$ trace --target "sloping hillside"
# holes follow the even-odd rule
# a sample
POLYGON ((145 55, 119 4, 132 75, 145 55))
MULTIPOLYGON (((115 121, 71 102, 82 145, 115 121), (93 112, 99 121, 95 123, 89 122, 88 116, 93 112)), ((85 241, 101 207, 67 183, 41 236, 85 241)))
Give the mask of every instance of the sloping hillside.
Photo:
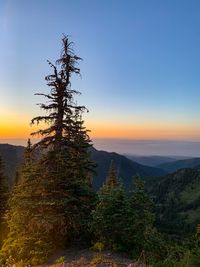
POLYGON ((116 153, 111 153, 104 151, 100 151, 93 149, 91 154, 91 158, 98 164, 96 171, 97 171, 97 175, 94 178, 94 187, 97 189, 102 185, 106 178, 109 167, 111 160, 114 160, 117 169, 118 175, 118 177, 122 180, 125 187, 129 187, 132 183, 132 177, 137 174, 139 174, 142 178, 147 177, 154 177, 161 176, 166 174, 162 169, 151 167, 139 164, 128 159, 126 157, 116 153))
POLYGON ((162 156, 141 156, 126 154, 123 155, 125 156, 129 159, 140 164, 153 167, 157 167, 158 165, 166 163, 173 162, 180 159, 181 158, 162 156))
POLYGON ((170 233, 179 234, 183 234, 195 229, 196 225, 200 223, 200 168, 192 169, 181 169, 172 174, 169 174, 153 183, 148 185, 149 190, 151 194, 154 198, 156 202, 158 215, 157 220, 159 225, 166 231, 170 233))
POLYGON ((193 168, 199 165, 200 165, 200 158, 192 158, 190 159, 179 160, 172 162, 170 162, 158 165, 157 167, 162 169, 166 171, 168 173, 172 173, 178 170, 178 169, 187 168, 193 168))

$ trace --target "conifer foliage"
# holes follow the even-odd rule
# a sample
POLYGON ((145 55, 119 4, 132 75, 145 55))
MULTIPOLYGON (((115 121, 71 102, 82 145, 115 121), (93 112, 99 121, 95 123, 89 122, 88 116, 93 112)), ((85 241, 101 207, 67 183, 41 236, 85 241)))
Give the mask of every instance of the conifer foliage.
POLYGON ((153 226, 154 218, 152 210, 152 202, 144 191, 144 184, 138 176, 134 177, 134 185, 132 191, 125 193, 123 188, 117 178, 117 174, 113 161, 111 163, 106 182, 101 189, 98 195, 98 203, 93 213, 93 219, 91 227, 94 234, 94 241, 103 243, 107 247, 117 250, 126 251, 137 257, 142 253, 146 251, 150 252, 154 246, 152 236, 157 233, 154 230, 153 226))
POLYGON ((45 182, 50 174, 52 183, 47 186, 47 181, 43 185, 48 187, 44 189, 51 193, 55 201, 54 210, 58 209, 60 214, 65 218, 61 220, 60 228, 57 224, 55 229, 61 229, 60 235, 64 235, 65 241, 68 242, 72 237, 80 235, 84 228, 86 227, 93 201, 90 200, 94 197, 92 190, 89 186, 87 177, 93 170, 94 165, 89 158, 89 149, 91 146, 91 141, 88 135, 88 131, 84 126, 84 122, 82 118, 83 113, 88 110, 83 106, 77 105, 74 96, 81 93, 72 88, 70 79, 73 74, 80 75, 80 70, 77 63, 82 59, 76 55, 73 50, 73 44, 65 35, 62 40, 62 49, 60 58, 55 62, 58 67, 48 61, 53 70, 53 74, 46 76, 47 85, 50 87, 50 94, 41 94, 50 101, 46 104, 40 104, 41 109, 46 111, 48 115, 36 117, 32 119, 32 124, 43 122, 47 124, 48 128, 40 130, 32 134, 42 136, 41 141, 36 144, 35 148, 48 149, 47 154, 41 160, 41 165, 45 174, 44 177, 45 182))
POLYGON ((153 203, 149 197, 146 193, 144 187, 144 183, 138 175, 133 178, 133 187, 129 194, 128 203, 127 207, 126 222, 128 227, 126 228, 124 233, 127 247, 131 250, 134 248, 134 253, 138 254, 144 251, 152 249, 148 246, 152 237, 154 233, 153 225, 154 221, 153 208, 153 203))
POLYGON ((62 41, 62 46, 61 57, 57 60, 55 65, 48 61, 53 70, 53 74, 49 75, 45 77, 47 84, 50 88, 50 93, 48 94, 39 93, 35 95, 40 95, 45 97, 49 102, 46 104, 43 103, 39 105, 41 109, 47 112, 47 115, 43 116, 38 116, 32 119, 31 124, 43 122, 45 123, 50 127, 43 129, 41 129, 36 132, 32 133, 33 136, 36 135, 42 136, 42 140, 35 145, 46 148, 61 149, 62 146, 70 146, 74 143, 75 137, 77 130, 83 134, 85 138, 89 141, 89 138, 86 131, 83 130, 82 127, 81 114, 87 109, 83 106, 79 106, 75 103, 74 96, 81 93, 71 88, 71 83, 70 79, 73 73, 74 74, 80 75, 80 70, 77 66, 81 58, 75 55, 72 47, 73 45, 65 35, 62 41), (61 68, 58 69, 56 65, 61 68))
MULTIPOLYGON (((11 257, 13 258, 15 263, 22 260, 26 263, 38 263, 38 257, 39 249, 42 249, 43 239, 46 235, 41 235, 38 230, 36 223, 36 210, 39 199, 37 198, 41 192, 39 192, 38 184, 40 172, 38 166, 37 161, 35 161, 32 155, 31 146, 29 141, 25 152, 24 161, 18 173, 19 179, 12 191, 9 198, 8 204, 7 223, 9 231, 8 235, 3 244, 1 251, 0 259, 3 261, 11 257), (33 248, 37 247, 37 251, 33 248)), ((43 254, 39 259, 44 258, 43 254)))
POLYGON ((53 74, 49 75, 45 78, 50 89, 50 94, 45 94, 41 93, 37 94, 45 97, 49 102, 39 104, 41 108, 46 114, 32 119, 32 124, 44 123, 48 127, 40 129, 32 134, 41 137, 41 140, 32 147, 29 141, 25 154, 24 164, 19 174, 19 180, 12 193, 9 203, 8 221, 9 231, 8 237, 3 246, 2 251, 4 257, 12 255, 16 262, 22 260, 26 263, 39 264, 46 261, 47 257, 55 250, 66 245, 78 238, 79 240, 86 239, 88 232, 88 225, 90 218, 90 212, 95 202, 95 195, 88 181, 88 178, 93 170, 94 165, 89 158, 89 150, 91 143, 87 130, 84 126, 84 122, 82 118, 83 113, 87 111, 85 107, 77 105, 74 98, 79 92, 71 88, 71 83, 70 79, 73 74, 80 74, 80 70, 78 66, 79 57, 75 55, 72 47, 73 45, 65 35, 62 40, 62 49, 60 58, 57 60, 55 65, 48 61, 53 70, 53 74), (41 155, 37 158, 33 155, 41 155))
POLYGON ((121 184, 119 183, 116 170, 114 166, 114 162, 112 160, 110 167, 107 178, 105 183, 101 189, 98 195, 98 203, 95 210, 93 212, 93 219, 91 227, 93 231, 95 238, 96 242, 102 242, 106 246, 112 249, 118 249, 122 246, 123 242, 123 238, 122 231, 124 223, 126 208, 125 204, 126 204, 125 192, 121 184))
POLYGON ((2 241, 4 229, 4 222, 6 209, 7 205, 8 191, 8 186, 6 178, 4 174, 3 162, 1 156, 0 159, 0 246, 2 241))
POLYGON ((117 171, 113 160, 111 160, 111 161, 108 174, 106 181, 106 187, 109 188, 114 188, 120 185, 119 184, 119 183, 117 175, 117 171))
POLYGON ((1 156, 0 158, 0 220, 2 223, 2 219, 5 213, 6 206, 6 202, 7 196, 6 197, 7 189, 7 184, 3 169, 3 162, 1 156))
POLYGON ((35 148, 48 149, 47 155, 41 159, 41 164, 47 175, 52 175, 52 179, 57 182, 52 184, 53 188, 50 189, 50 184, 48 189, 52 192, 57 188, 54 197, 58 191, 60 195, 56 199, 57 203, 65 217, 65 227, 62 223, 62 232, 67 240, 71 239, 72 235, 79 235, 85 226, 92 206, 92 202, 90 198, 94 196, 92 190, 89 186, 87 176, 93 171, 94 165, 89 158, 89 149, 91 146, 91 141, 88 135, 88 131, 84 126, 84 122, 82 118, 83 113, 88 110, 83 106, 77 105, 74 96, 81 93, 72 88, 70 79, 73 74, 80 75, 80 70, 77 63, 82 59, 73 52, 73 44, 65 35, 62 40, 62 46, 61 55, 55 65, 48 61, 49 65, 53 68, 53 74, 46 76, 47 85, 51 88, 49 94, 37 94, 43 96, 48 99, 48 104, 40 104, 41 109, 45 110, 48 115, 36 117, 32 119, 32 124, 43 122, 47 124, 48 128, 43 129, 31 134, 42 136, 41 141, 36 144, 35 148), (58 199, 62 199, 59 205, 58 199))

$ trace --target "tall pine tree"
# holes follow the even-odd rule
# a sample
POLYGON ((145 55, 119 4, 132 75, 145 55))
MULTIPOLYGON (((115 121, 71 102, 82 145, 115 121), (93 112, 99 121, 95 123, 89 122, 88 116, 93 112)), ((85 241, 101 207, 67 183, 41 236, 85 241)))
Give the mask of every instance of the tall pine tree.
POLYGON ((34 148, 48 148, 47 154, 42 158, 41 163, 45 170, 43 171, 51 176, 54 181, 53 188, 48 187, 47 190, 53 192, 57 186, 57 191, 61 194, 58 199, 62 199, 60 209, 65 213, 65 227, 62 226, 62 233, 66 232, 65 236, 67 240, 75 237, 72 235, 78 236, 86 226, 92 206, 94 194, 88 184, 87 175, 93 171, 94 165, 89 158, 89 149, 91 146, 91 141, 88 135, 88 131, 84 126, 84 122, 81 115, 88 110, 83 106, 77 105, 74 99, 75 95, 80 94, 79 92, 71 88, 71 83, 70 79, 73 74, 80 74, 80 70, 78 67, 78 61, 82 59, 75 55, 72 47, 73 43, 65 36, 62 40, 62 47, 61 56, 56 62, 59 68, 59 71, 55 65, 48 61, 53 70, 53 74, 46 76, 47 84, 51 89, 50 94, 38 94, 44 96, 49 100, 48 104, 40 104, 41 109, 46 111, 48 115, 35 117, 31 120, 33 124, 42 122, 47 123, 49 127, 45 129, 41 129, 33 134, 42 136, 41 141, 36 144, 34 148), (57 172, 54 170, 57 166, 57 172))
POLYGON ((10 202, 10 208, 8 221, 10 232, 8 239, 6 240, 2 251, 4 255, 12 255, 18 262, 21 258, 26 263, 37 264, 45 261, 48 256, 56 249, 68 244, 76 238, 80 236, 87 236, 90 211, 94 202, 94 194, 88 182, 88 176, 93 169, 93 163, 89 158, 89 150, 91 143, 88 133, 83 124, 82 113, 87 109, 83 106, 78 106, 73 97, 80 93, 72 89, 70 79, 73 74, 80 74, 80 70, 77 66, 80 58, 75 55, 72 48, 72 44, 66 36, 62 40, 62 45, 61 57, 56 61, 57 66, 48 61, 53 70, 53 74, 49 75, 45 78, 50 89, 50 94, 37 94, 43 96, 49 100, 44 104, 40 104, 41 109, 45 111, 47 115, 33 118, 32 123, 44 123, 48 127, 39 130, 31 135, 37 135, 41 137, 40 141, 32 147, 27 147, 24 165, 19 175, 19 181, 14 190, 10 202), (37 154, 39 149, 41 155, 38 160, 32 160, 32 153, 37 154), (17 222, 14 221, 17 214, 17 222))

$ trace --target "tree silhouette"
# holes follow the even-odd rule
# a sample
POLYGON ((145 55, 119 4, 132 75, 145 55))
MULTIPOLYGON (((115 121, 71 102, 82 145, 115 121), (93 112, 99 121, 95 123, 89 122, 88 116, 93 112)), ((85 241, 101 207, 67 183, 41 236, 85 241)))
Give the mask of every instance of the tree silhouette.
POLYGON ((84 126, 84 122, 82 118, 83 113, 87 110, 84 106, 78 106, 74 98, 79 92, 72 89, 70 79, 73 74, 80 74, 80 70, 77 66, 80 59, 74 52, 72 48, 73 44, 65 35, 62 40, 62 49, 60 58, 57 60, 55 65, 48 61, 49 65, 53 68, 53 74, 49 75, 45 78, 50 89, 50 94, 45 94, 41 93, 37 94, 45 97, 49 102, 39 104, 40 108, 46 112, 45 116, 39 116, 32 119, 31 124, 38 124, 43 123, 47 128, 40 129, 31 135, 40 135, 41 140, 32 146, 29 140, 26 150, 24 163, 19 173, 19 180, 14 189, 9 202, 10 207, 8 221, 10 232, 7 239, 4 243, 2 251, 5 259, 9 254, 13 256, 17 262, 23 260, 25 264, 33 264, 38 265, 46 261, 47 257, 55 250, 64 246, 77 239, 87 239, 88 231, 88 223, 90 219, 90 212, 94 204, 95 195, 91 187, 88 182, 88 177, 93 169, 93 163, 89 158, 89 150, 91 143, 87 130, 84 126))
POLYGON ((95 164, 89 159, 89 149, 92 145, 88 134, 88 130, 84 127, 84 121, 82 118, 84 112, 88 111, 85 106, 77 105, 74 96, 81 93, 79 91, 72 89, 70 80, 73 74, 80 75, 80 70, 77 63, 82 59, 73 52, 73 43, 69 41, 68 37, 64 36, 62 39, 62 46, 61 55, 54 66, 49 60, 48 62, 53 69, 53 74, 46 76, 47 84, 51 89, 49 94, 36 94, 44 96, 50 101, 46 104, 39 104, 41 109, 47 112, 47 116, 39 116, 32 119, 31 124, 44 122, 49 128, 39 130, 31 134, 43 137, 38 143, 34 145, 34 148, 44 148, 48 151, 45 157, 41 159, 41 165, 45 166, 47 176, 51 174, 51 178, 55 181, 52 189, 49 185, 47 190, 55 191, 55 187, 61 194, 59 198, 63 199, 62 203, 67 202, 66 206, 62 208, 66 217, 66 225, 62 228, 66 230, 66 238, 69 239, 69 235, 76 231, 75 235, 80 232, 83 225, 82 221, 86 222, 90 212, 93 195, 92 190, 88 183, 88 177, 93 171, 95 164))
POLYGON ((49 75, 45 77, 47 84, 51 89, 49 94, 39 93, 35 95, 41 95, 48 99, 49 102, 46 104, 43 103, 39 104, 40 108, 48 113, 46 116, 40 116, 33 118, 31 122, 32 124, 44 122, 46 124, 50 126, 45 129, 41 129, 31 134, 34 135, 38 135, 42 137, 42 140, 35 145, 37 148, 38 146, 59 149, 64 145, 70 146, 72 141, 73 143, 74 134, 76 131, 76 122, 74 119, 77 113, 82 113, 87 109, 83 106, 78 106, 75 102, 74 95, 81 93, 72 89, 70 79, 73 74, 80 75, 80 70, 77 66, 78 62, 81 58, 75 55, 72 46, 73 44, 65 35, 62 40, 62 46, 61 57, 57 60, 55 65, 48 61, 49 65, 53 68, 53 74, 49 75), (61 68, 58 71, 56 65, 61 68))

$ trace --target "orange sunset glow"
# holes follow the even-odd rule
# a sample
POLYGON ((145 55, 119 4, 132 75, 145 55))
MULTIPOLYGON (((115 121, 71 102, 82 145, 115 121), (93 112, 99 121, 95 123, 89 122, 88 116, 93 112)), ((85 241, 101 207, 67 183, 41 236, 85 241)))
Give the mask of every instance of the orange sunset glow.
POLYGON ((12 138, 21 139, 26 139, 29 137, 30 133, 35 131, 37 128, 37 126, 30 126, 30 120, 27 119, 27 117, 20 115, 19 115, 13 119, 12 115, 8 116, 3 117, 5 118, 0 117, 0 139, 14 139, 12 138))
MULTIPOLYGON (((102 122, 86 121, 86 127, 91 130, 89 134, 91 138, 105 138, 132 139, 136 140, 140 139, 174 139, 179 140, 184 139, 197 140, 200 135, 200 126, 192 125, 191 124, 189 129, 187 125, 182 124, 178 125, 172 124, 168 125, 163 123, 146 123, 142 124, 137 123, 131 124, 120 122, 120 124, 116 124, 111 121, 102 122)), ((31 132, 33 132, 42 127, 37 125, 31 126, 30 125, 28 118, 24 118, 19 116, 13 121, 11 116, 1 120, 0 129, 0 139, 14 139, 12 138, 26 139, 29 137, 31 132), (11 119, 13 124, 10 124, 11 119)))
POLYGON ((199 138, 200 134, 200 125, 191 124, 190 127, 182 123, 178 124, 173 123, 167 124, 162 122, 148 123, 133 123, 133 124, 122 122, 118 124, 111 122, 113 121, 99 122, 94 122, 90 121, 86 124, 87 128, 91 130, 90 136, 93 138, 108 138, 131 139, 136 139, 134 140, 143 139, 174 139, 178 140, 185 139, 195 140, 199 138))

